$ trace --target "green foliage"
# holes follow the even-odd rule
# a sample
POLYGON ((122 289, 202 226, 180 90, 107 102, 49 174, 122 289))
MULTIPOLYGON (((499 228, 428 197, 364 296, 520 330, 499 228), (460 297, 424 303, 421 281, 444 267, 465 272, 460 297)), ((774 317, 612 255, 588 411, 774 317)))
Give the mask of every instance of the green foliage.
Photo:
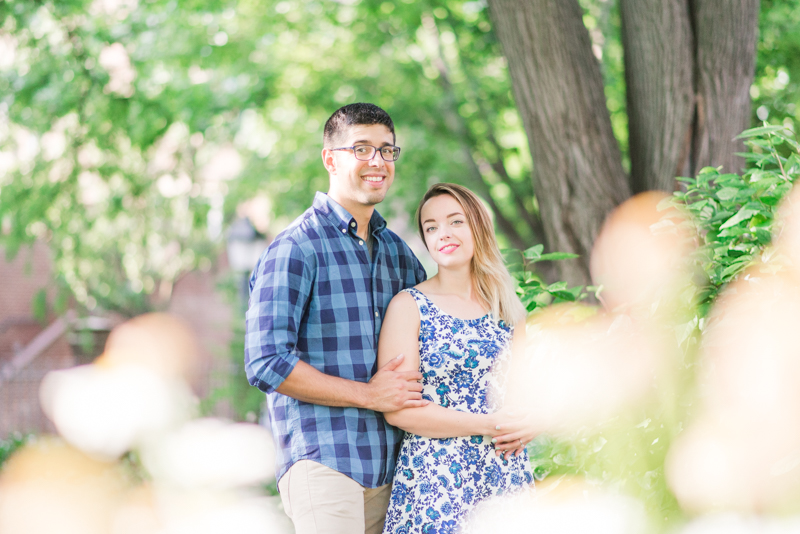
POLYGON ((771 124, 782 125, 795 131, 800 117, 800 5, 794 0, 761 0, 761 7, 759 17, 759 41, 757 45, 757 58, 754 82, 751 88, 753 121, 768 120, 771 124))
POLYGON ((696 178, 678 178, 686 190, 674 193, 674 203, 688 211, 697 227, 701 244, 698 257, 698 266, 707 281, 699 290, 697 300, 699 317, 704 317, 722 287, 734 279, 762 253, 776 231, 776 210, 779 203, 789 191, 800 173, 800 147, 791 132, 781 126, 765 126, 744 131, 741 135, 750 151, 741 155, 748 161, 748 168, 742 176, 735 174, 721 174, 719 169, 705 167, 696 178))
POLYGON ((489 201, 503 226, 500 237, 515 246, 534 241, 537 212, 530 179, 531 161, 522 123, 512 101, 507 71, 483 3, 442 1, 389 3, 377 0, 350 2, 225 0, 199 3, 160 0, 116 5, 90 0, 63 2, 14 0, 0 3, 0 43, 5 51, 0 65, 0 244, 12 258, 20 247, 40 238, 50 243, 58 276, 81 305, 135 314, 166 304, 173 282, 186 270, 207 266, 219 250, 222 224, 231 218, 241 202, 261 194, 271 200, 271 229, 296 216, 310 204, 315 190, 327 190, 327 177, 319 159, 322 125, 333 110, 351 101, 373 101, 386 108, 394 116, 402 152, 390 201, 381 206, 384 215, 410 211, 430 182, 443 181, 465 183, 489 201))
POLYGON ((569 288, 567 283, 562 281, 548 285, 532 267, 538 262, 545 261, 557 261, 576 258, 578 254, 559 252, 542 254, 544 247, 541 243, 521 252, 517 250, 505 250, 507 267, 517 283, 517 292, 523 304, 529 313, 551 304, 562 302, 572 302, 585 299, 588 295, 583 290, 584 286, 577 286, 569 288))
POLYGON ((13 453, 19 449, 32 439, 32 436, 14 432, 5 439, 0 440, 0 470, 2 470, 3 465, 13 453))
POLYGON ((32 299, 31 306, 33 316, 41 325, 46 323, 48 310, 46 289, 40 288, 34 295, 32 299))

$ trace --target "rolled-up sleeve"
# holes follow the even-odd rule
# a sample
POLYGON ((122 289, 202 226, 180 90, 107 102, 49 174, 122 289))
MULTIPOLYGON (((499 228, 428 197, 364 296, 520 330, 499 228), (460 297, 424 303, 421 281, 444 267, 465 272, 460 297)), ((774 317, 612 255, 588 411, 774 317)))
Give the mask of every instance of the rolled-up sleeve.
POLYGON ((250 299, 246 319, 245 352, 245 369, 249 383, 267 393, 272 392, 287 378, 299 360, 296 349, 301 320, 307 305, 313 282, 313 269, 300 247, 290 238, 283 237, 279 242, 273 243, 261 257, 251 277, 250 284, 250 299))

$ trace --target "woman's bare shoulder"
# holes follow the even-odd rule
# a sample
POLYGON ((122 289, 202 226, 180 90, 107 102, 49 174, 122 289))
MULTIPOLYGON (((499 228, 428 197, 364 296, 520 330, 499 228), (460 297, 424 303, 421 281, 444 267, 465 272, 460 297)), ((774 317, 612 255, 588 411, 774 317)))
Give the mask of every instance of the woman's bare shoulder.
MULTIPOLYGON (((416 302, 413 296, 407 291, 401 291, 395 295, 390 302, 387 312, 392 311, 407 311, 412 309, 416 309, 416 302)), ((419 286, 415 286, 416 289, 419 286)))

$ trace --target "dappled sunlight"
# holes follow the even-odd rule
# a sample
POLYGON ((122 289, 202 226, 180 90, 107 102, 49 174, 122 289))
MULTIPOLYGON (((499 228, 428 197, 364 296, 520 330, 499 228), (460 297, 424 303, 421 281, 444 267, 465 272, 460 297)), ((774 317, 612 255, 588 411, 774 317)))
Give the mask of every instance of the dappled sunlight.
POLYGON ((187 381, 192 378, 197 363, 197 344, 188 327, 179 320, 166 314, 146 314, 122 324, 111 332, 103 354, 92 364, 49 373, 41 386, 42 406, 62 436, 33 439, 12 457, 0 475, 0 532, 33 534, 51 532, 54 524, 65 534, 137 534, 220 533, 252 531, 279 533, 291 531, 274 497, 265 497, 259 487, 274 481, 275 456, 271 433, 261 426, 209 418, 196 419, 197 403, 187 381), (47 503, 47 514, 41 514, 42 503, 47 503))
POLYGON ((100 65, 108 72, 110 79, 104 90, 111 93, 116 93, 123 97, 128 97, 132 96, 135 90, 133 83, 136 78, 136 71, 132 65, 127 51, 121 43, 114 43, 103 48, 98 59, 100 65))

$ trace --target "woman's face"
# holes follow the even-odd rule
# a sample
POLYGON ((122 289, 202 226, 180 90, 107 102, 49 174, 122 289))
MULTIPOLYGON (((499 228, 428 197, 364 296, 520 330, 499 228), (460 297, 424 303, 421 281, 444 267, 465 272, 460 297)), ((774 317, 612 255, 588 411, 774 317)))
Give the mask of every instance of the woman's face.
POLYGON ((443 267, 457 267, 467 265, 471 262, 474 252, 474 245, 472 232, 468 224, 464 210, 458 201, 450 195, 443 194, 427 200, 420 212, 423 233, 427 248, 433 259, 437 264, 443 267))

